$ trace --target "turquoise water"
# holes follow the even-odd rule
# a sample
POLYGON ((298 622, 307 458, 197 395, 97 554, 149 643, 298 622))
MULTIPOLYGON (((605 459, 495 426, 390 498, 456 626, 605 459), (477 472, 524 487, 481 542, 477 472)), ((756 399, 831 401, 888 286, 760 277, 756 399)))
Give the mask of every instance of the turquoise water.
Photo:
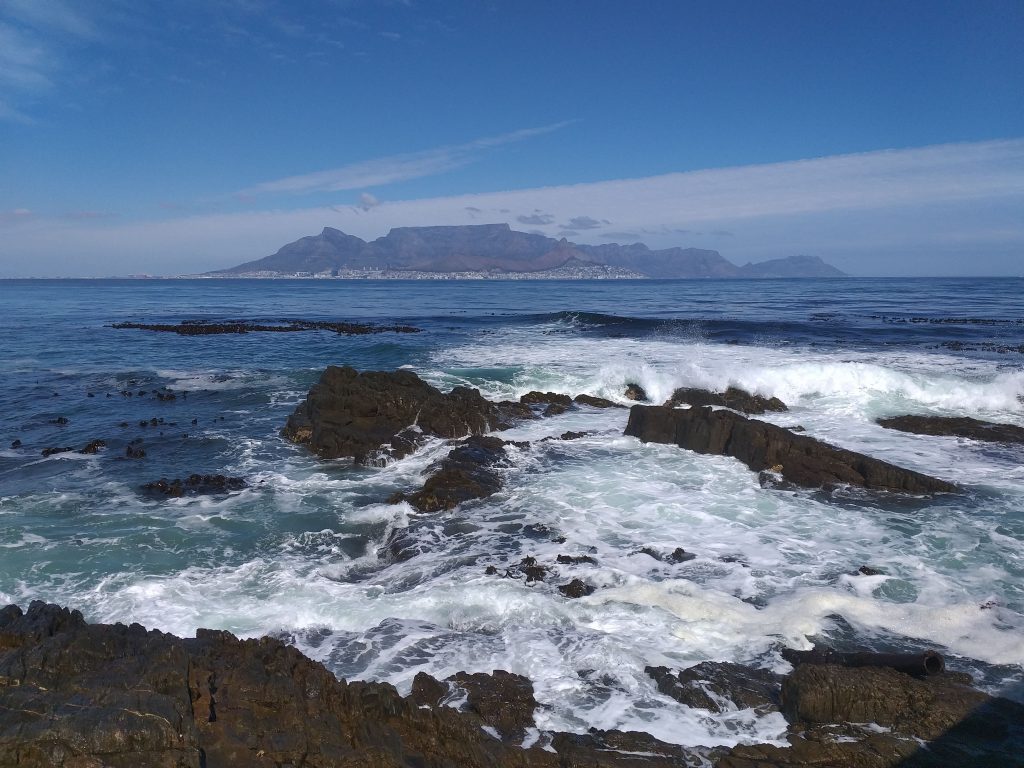
POLYGON ((662 696, 643 673, 645 664, 685 666, 713 658, 784 668, 780 646, 809 646, 809 638, 876 648, 936 647, 994 691, 1021 682, 1024 656, 1024 449, 884 431, 873 420, 902 413, 959 414, 1024 425, 1024 280, 842 280, 772 281, 458 282, 236 281, 230 280, 0 281, 0 603, 45 599, 79 607, 91 621, 136 621, 187 636, 200 626, 284 637, 343 676, 388 680, 405 690, 420 669, 436 675, 503 668, 529 675, 545 708, 542 727, 643 729, 671 741, 709 744, 776 737, 781 723, 743 711, 708 717, 662 696), (448 449, 440 440, 388 468, 370 469, 316 459, 277 435, 285 420, 328 363, 389 370, 406 365, 441 389, 467 383, 493 398, 512 398, 534 389, 621 398, 626 383, 639 382, 658 401, 678 386, 741 387, 782 398, 792 410, 769 418, 831 442, 960 483, 962 495, 920 500, 764 489, 742 464, 622 437, 627 412, 584 409, 516 428, 508 437, 534 441, 515 458, 502 493, 445 514, 421 515, 386 498, 419 485, 422 471, 448 449), (113 322, 281 318, 410 323, 423 332, 346 337, 327 332, 190 337, 109 327, 113 322), (194 472, 242 476, 249 487, 233 494, 179 499, 153 498, 141 485, 194 472), (559 553, 592 555, 598 565, 562 566, 550 585, 485 576, 486 565, 505 567, 528 555, 551 563, 559 553), (671 550, 678 545, 699 557, 674 567, 637 553, 643 546, 671 550), (555 587, 577 576, 599 587, 589 599, 567 600, 555 587), (108 444, 98 454, 42 454, 44 447, 82 447, 95 438, 108 444), (416 555, 396 563, 384 545, 398 535, 416 555), (573 443, 538 443, 567 429, 593 432, 573 443), (883 576, 853 576, 861 564, 884 570, 883 576), (147 451, 144 459, 125 458, 130 443, 147 451), (173 401, 158 401, 153 391, 176 393, 173 401))

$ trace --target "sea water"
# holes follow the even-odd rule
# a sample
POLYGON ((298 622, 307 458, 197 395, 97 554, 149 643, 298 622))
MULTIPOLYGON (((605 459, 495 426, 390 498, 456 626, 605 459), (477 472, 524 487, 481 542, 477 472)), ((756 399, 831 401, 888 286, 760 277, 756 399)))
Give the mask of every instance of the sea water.
POLYGON ((406 693, 417 671, 435 675, 504 669, 529 676, 537 690, 539 728, 582 732, 591 727, 643 730, 669 742, 713 745, 779 739, 785 726, 780 716, 733 709, 720 714, 685 707, 658 692, 644 666, 683 668, 705 661, 732 661, 786 671, 779 649, 824 642, 843 649, 940 650, 951 668, 970 671, 984 689, 1019 696, 1024 671, 1024 447, 901 433, 877 426, 877 418, 908 413, 965 416, 1024 426, 1024 281, 1017 279, 528 282, 151 280, 0 281, 0 604, 40 599, 80 608, 90 621, 135 622, 188 637, 200 626, 283 638, 345 678, 388 681, 406 693), (636 382, 658 403, 682 385, 721 390, 731 385, 784 400, 791 410, 762 417, 829 442, 958 483, 963 493, 925 498, 859 492, 762 489, 755 474, 737 461, 623 437, 627 410, 583 408, 518 426, 501 436, 532 443, 512 452, 502 492, 447 512, 423 514, 387 498, 422 484, 424 470, 450 448, 436 439, 409 457, 378 469, 319 459, 278 436, 287 417, 330 363, 377 371, 406 367, 443 390, 466 384, 494 399, 514 399, 531 390, 600 396, 626 404, 625 385, 636 382), (294 319, 414 324, 421 333, 343 336, 327 331, 191 336, 111 328, 112 323, 294 319), (145 494, 142 484, 197 472, 245 477, 247 488, 230 494, 171 499, 145 494), (503 576, 525 556, 551 566, 559 554, 590 556, 597 564, 560 565, 544 583, 503 576), (576 577, 598 588, 589 598, 567 599, 556 588, 576 577), (678 546, 697 556, 683 563, 661 562, 640 550, 671 552, 678 546), (79 449, 95 438, 108 444, 95 455, 40 452, 51 447, 79 449), (569 430, 588 433, 582 440, 540 442, 569 430), (397 563, 385 544, 398 536, 405 558, 397 563), (124 456, 129 444, 147 451, 141 460, 124 456), (175 400, 159 401, 152 391, 175 392, 175 400))

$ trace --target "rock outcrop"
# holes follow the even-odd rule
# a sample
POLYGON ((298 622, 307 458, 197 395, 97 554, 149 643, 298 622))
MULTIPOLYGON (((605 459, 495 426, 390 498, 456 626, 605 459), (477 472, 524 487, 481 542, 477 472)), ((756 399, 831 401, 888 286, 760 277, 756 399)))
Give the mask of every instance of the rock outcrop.
POLYGON ((777 397, 766 398, 760 395, 750 393, 745 390, 734 387, 728 387, 724 393, 719 393, 697 388, 679 388, 674 391, 672 396, 664 405, 673 407, 684 404, 697 407, 702 406, 723 406, 749 414, 762 414, 768 412, 783 412, 788 411, 788 407, 777 397))
POLYGON ((732 707, 771 711, 779 704, 789 723, 786 747, 758 743, 727 748, 683 747, 664 743, 645 733, 590 730, 587 734, 543 733, 531 748, 521 749, 539 706, 528 678, 499 670, 489 674, 460 672, 444 681, 417 674, 411 697, 403 699, 390 684, 339 681, 324 667, 274 638, 240 640, 225 631, 199 630, 194 639, 182 639, 137 625, 88 625, 79 612, 35 601, 25 613, 15 605, 0 609, 0 765, 12 768, 214 768, 218 766, 333 768, 655 768, 704 765, 719 768, 920 768, 996 766, 1014 768, 1024 765, 1024 706, 967 687, 964 675, 943 673, 920 679, 889 669, 803 664, 779 684, 777 676, 731 664, 705 663, 679 674, 663 668, 648 668, 663 692, 688 705, 706 709, 732 707))
POLYGON ((1024 443, 1024 427, 984 421, 968 417, 946 417, 915 415, 904 415, 876 420, 878 424, 886 428, 917 434, 939 436, 954 436, 989 442, 1024 443))
POLYGON ((762 421, 747 418, 728 410, 714 410, 710 407, 676 408, 637 405, 632 407, 625 433, 647 442, 675 444, 698 453, 733 456, 757 472, 772 471, 791 483, 806 487, 830 487, 850 485, 873 489, 918 494, 956 491, 956 486, 948 482, 890 464, 859 453, 834 447, 823 442, 762 421))
POLYGON ((499 490, 503 483, 497 467, 507 463, 506 442, 494 436, 473 436, 458 444, 445 458, 428 468, 429 475, 422 488, 406 496, 400 497, 422 512, 432 512, 452 508, 464 502, 475 499, 486 498, 499 490))
POLYGON ((413 372, 406 370, 390 372, 357 372, 354 368, 330 366, 289 418, 281 434, 293 442, 305 445, 323 458, 350 457, 359 464, 385 463, 389 458, 402 458, 415 450, 423 436, 455 438, 508 428, 517 419, 535 418, 528 405, 517 403, 493 403, 482 397, 478 390, 459 386, 446 394, 423 381, 413 372))

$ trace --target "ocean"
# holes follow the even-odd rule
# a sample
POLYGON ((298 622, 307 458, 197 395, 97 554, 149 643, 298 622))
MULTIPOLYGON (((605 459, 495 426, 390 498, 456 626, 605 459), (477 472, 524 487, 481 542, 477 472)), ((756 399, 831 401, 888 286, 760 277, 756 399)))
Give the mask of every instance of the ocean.
POLYGON ((779 713, 692 710, 659 693, 645 666, 687 667, 708 659, 785 670, 779 649, 825 643, 841 649, 938 650, 986 690, 1021 697, 1024 680, 1024 447, 903 433, 882 428, 874 420, 907 413, 967 416, 1024 426, 1024 279, 852 279, 832 280, 515 282, 478 281, 206 280, 0 281, 0 604, 40 599, 81 609, 89 621, 136 623, 190 637, 199 626, 283 638, 343 678, 388 681, 406 694, 416 673, 507 670, 529 676, 536 689, 539 728, 583 732, 592 727, 645 731, 670 743, 715 745, 779 740, 786 727, 779 713), (281 426, 328 364, 379 371, 407 367, 441 390, 467 384, 492 399, 514 399, 532 390, 594 395, 623 402, 626 384, 637 383, 658 403, 682 385, 720 390, 731 385, 783 399, 791 410, 758 417, 962 485, 963 493, 922 498, 861 492, 767 488, 740 462, 623 437, 628 410, 582 408, 500 433, 532 445, 514 452, 502 492, 448 512, 422 514, 387 497, 420 486, 423 471, 449 449, 436 439, 408 457, 378 469, 319 459, 278 436, 281 426), (110 327, 114 323, 286 319, 413 324, 421 333, 344 336, 326 331, 190 336, 110 327), (145 482, 216 472, 246 479, 246 489, 218 495, 167 499, 144 492, 145 482), (531 583, 503 574, 526 556, 551 565, 561 553, 597 561, 557 565, 557 578, 531 583), (577 577, 598 588, 590 597, 568 599, 556 587, 577 577), (697 556, 682 563, 662 562, 641 551, 680 548, 697 556), (44 448, 81 448, 96 438, 107 444, 96 453, 42 453, 44 448), (539 442, 568 430, 590 433, 579 440, 539 442), (405 557, 397 562, 385 544, 399 536, 405 557), (128 446, 145 451, 145 458, 127 458, 128 446))

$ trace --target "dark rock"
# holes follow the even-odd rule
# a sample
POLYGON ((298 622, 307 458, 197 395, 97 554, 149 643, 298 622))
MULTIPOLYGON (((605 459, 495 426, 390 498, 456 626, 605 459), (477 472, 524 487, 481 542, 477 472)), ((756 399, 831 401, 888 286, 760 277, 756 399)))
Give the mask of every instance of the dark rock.
POLYGON ((156 394, 158 401, 166 402, 175 401, 177 396, 172 392, 168 392, 166 393, 157 391, 156 394))
POLYGON ((56 418, 49 421, 49 423, 62 426, 66 425, 70 423, 68 417, 60 416, 56 418))
POLYGON ((559 554, 556 559, 557 564, 566 564, 564 565, 577 564, 582 564, 597 565, 597 560, 596 559, 587 555, 571 556, 563 554, 559 554))
POLYGON ((646 667, 645 672, 654 679, 660 692, 688 706, 720 712, 730 709, 724 702, 730 702, 738 709, 754 708, 762 713, 779 708, 781 676, 769 671, 726 662, 703 662, 693 667, 677 672, 664 667, 646 667))
POLYGON ((1024 443, 1024 427, 983 421, 968 417, 946 417, 906 415, 880 419, 876 423, 886 428, 923 435, 954 436, 989 442, 1024 443))
MULTIPOLYGON (((921 679, 888 668, 874 667, 851 668, 832 665, 807 665, 798 666, 782 683, 782 711, 791 722, 816 723, 872 722, 924 740, 936 739, 983 704, 991 703, 991 697, 942 674, 921 679)), ((1007 703, 999 708, 1024 719, 1024 705, 1007 703)), ((992 722, 987 726, 994 735, 998 723, 992 722)))
POLYGON ((137 459, 146 457, 146 451, 142 448, 136 445, 129 444, 126 448, 125 454, 127 458, 132 458, 137 459))
POLYGON ((870 576, 884 575, 884 571, 877 569, 871 567, 866 565, 861 565, 858 570, 856 574, 870 576))
POLYGON ((245 488, 246 484, 243 478, 225 476, 220 474, 212 475, 191 474, 188 478, 169 481, 165 478, 142 485, 143 490, 156 495, 175 497, 215 494, 222 494, 245 488))
POLYGON ((100 439, 94 439, 81 449, 80 453, 85 454, 94 454, 98 453, 99 449, 106 447, 106 442, 100 439))
POLYGON ((789 482, 806 487, 831 487, 846 484, 873 489, 914 493, 950 492, 958 490, 955 485, 851 451, 834 447, 808 436, 798 435, 775 425, 745 417, 727 410, 714 410, 709 407, 695 407, 687 409, 638 405, 632 407, 625 433, 647 442, 670 443, 699 453, 733 456, 755 471, 772 470, 789 482))
POLYGON ((567 407, 572 406, 573 400, 567 395, 551 392, 546 392, 532 391, 520 397, 520 402, 529 405, 555 404, 567 407))
POLYGON ((324 330, 343 335, 362 335, 388 332, 405 333, 419 333, 420 329, 404 325, 383 326, 355 323, 301 320, 256 321, 234 320, 219 322, 200 320, 187 320, 177 324, 161 324, 130 322, 114 323, 109 327, 117 329, 137 329, 162 332, 171 332, 181 335, 190 336, 228 334, 241 334, 253 332, 294 332, 316 330, 324 330))
MULTIPOLYGON (((557 768, 558 756, 539 749, 523 750, 492 738, 480 729, 481 717, 444 708, 422 709, 386 684, 339 681, 327 670, 276 639, 239 640, 225 631, 198 630, 194 639, 181 639, 136 625, 86 625, 78 613, 35 602, 24 615, 16 606, 0 611, 0 758, 0 765, 21 768, 192 768, 230 766, 253 768, 368 768, 517 767, 557 768)), ((514 728, 527 705, 522 683, 499 677, 498 687, 472 694, 477 708, 492 715, 502 727, 514 728), (503 697, 513 697, 514 706, 502 705, 503 697)), ((475 679, 463 681, 476 691, 475 679)))
POLYGON ((680 768, 684 766, 701 766, 709 764, 698 751, 672 744, 665 743, 644 732, 603 731, 591 728, 587 734, 554 733, 552 737, 551 745, 558 755, 564 768, 680 768))
POLYGON ((502 670, 494 670, 491 674, 458 672, 441 682, 425 673, 418 673, 414 679, 411 697, 413 701, 422 706, 438 707, 459 693, 464 693, 465 700, 460 711, 473 713, 485 724, 495 729, 503 739, 521 743, 525 735, 526 729, 534 726, 534 712, 538 705, 534 695, 533 686, 529 678, 502 670))
POLYGON ((421 512, 433 512, 444 509, 451 509, 466 501, 488 497, 501 489, 503 481, 497 467, 507 462, 506 442, 493 436, 473 436, 458 444, 445 458, 428 468, 432 472, 421 489, 403 498, 421 512))
POLYGON ((558 403, 552 403, 546 407, 542 413, 542 416, 546 417, 550 417, 562 414, 569 410, 569 407, 558 403))
POLYGON ((564 595, 569 598, 579 598, 587 596, 591 594, 595 591, 595 587, 586 583, 579 579, 575 579, 564 585, 558 586, 558 590, 564 595))
POLYGON ((19 439, 15 439, 9 446, 13 449, 17 449, 21 447, 23 442, 19 439))
POLYGON ((693 407, 709 406, 723 406, 749 414, 762 414, 769 411, 774 412, 781 412, 788 411, 788 407, 776 397, 766 398, 760 395, 752 394, 742 389, 730 386, 724 393, 718 393, 703 389, 695 388, 680 388, 675 390, 671 398, 664 404, 672 407, 683 404, 689 405, 693 407))
POLYGON ((492 403, 483 398, 477 390, 458 386, 446 395, 408 371, 358 373, 354 368, 331 366, 326 369, 317 383, 289 418, 282 435, 293 442, 306 445, 323 458, 352 457, 356 463, 370 463, 381 458, 402 458, 414 449, 414 441, 405 438, 394 444, 393 439, 414 424, 422 435, 453 438, 507 428, 515 419, 534 418, 529 406, 517 403, 492 403))
POLYGON ((42 456, 47 457, 51 456, 55 454, 72 452, 74 450, 70 447, 50 447, 42 449, 41 454, 42 456))
POLYGON ((576 404, 586 405, 597 408, 623 408, 627 406, 619 404, 607 399, 583 394, 579 394, 573 399, 576 404))
POLYGON ((558 436, 549 436, 541 439, 539 442, 564 441, 569 441, 579 439, 588 436, 591 432, 585 432, 567 431, 558 436))
POLYGON ((519 563, 506 569, 503 577, 510 578, 517 578, 524 577, 527 583, 536 582, 542 582, 551 571, 550 567, 542 565, 532 556, 526 556, 519 563))
POLYGON ((659 561, 675 564, 689 561, 696 558, 695 554, 686 552, 683 548, 678 547, 670 553, 664 553, 657 550, 652 547, 644 547, 637 553, 645 554, 659 561))
POLYGON ((624 395, 627 399, 639 402, 648 402, 649 398, 644 388, 637 384, 633 383, 628 383, 624 392, 624 395))

